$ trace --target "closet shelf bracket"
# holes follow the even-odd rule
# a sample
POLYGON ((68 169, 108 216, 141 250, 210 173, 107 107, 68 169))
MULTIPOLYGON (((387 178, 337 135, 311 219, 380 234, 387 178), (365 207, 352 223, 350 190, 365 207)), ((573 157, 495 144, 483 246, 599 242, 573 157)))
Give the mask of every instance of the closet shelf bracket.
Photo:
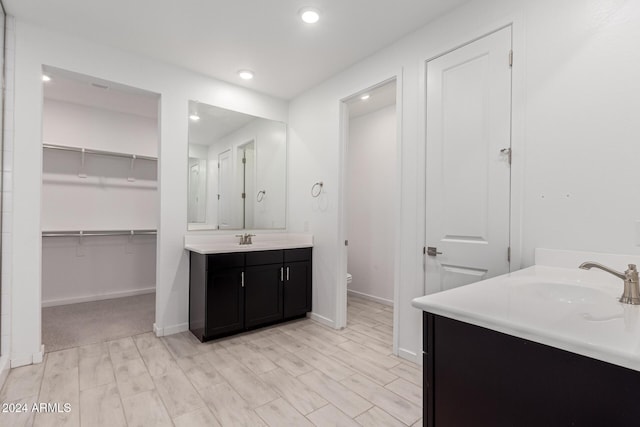
POLYGON ((82 148, 81 151, 81 162, 80 169, 78 175, 81 178, 87 178, 87 175, 85 171, 85 156, 86 152, 85 148, 82 148))
POLYGON ((129 175, 127 179, 130 182, 134 182, 135 180, 134 173, 134 169, 136 157, 135 153, 131 156, 130 169, 129 175))

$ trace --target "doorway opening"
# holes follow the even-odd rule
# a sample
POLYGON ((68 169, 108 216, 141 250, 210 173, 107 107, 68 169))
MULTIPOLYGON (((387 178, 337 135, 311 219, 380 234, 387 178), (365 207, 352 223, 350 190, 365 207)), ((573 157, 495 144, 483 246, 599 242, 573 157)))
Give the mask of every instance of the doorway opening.
POLYGON ((47 352, 108 341, 152 331, 155 320, 156 264, 156 239, 158 219, 158 200, 157 183, 159 135, 159 95, 96 78, 51 67, 43 66, 43 72, 48 78, 43 84, 43 147, 42 186, 42 282, 41 287, 42 319, 42 341, 47 352))
POLYGON ((345 275, 344 286, 338 288, 341 295, 344 312, 343 326, 347 326, 354 332, 388 347, 392 352, 394 340, 394 302, 397 284, 395 271, 397 220, 398 207, 395 202, 398 189, 398 156, 397 81, 393 78, 343 100, 343 138, 344 144, 342 216, 341 223, 346 245, 341 257, 345 275))

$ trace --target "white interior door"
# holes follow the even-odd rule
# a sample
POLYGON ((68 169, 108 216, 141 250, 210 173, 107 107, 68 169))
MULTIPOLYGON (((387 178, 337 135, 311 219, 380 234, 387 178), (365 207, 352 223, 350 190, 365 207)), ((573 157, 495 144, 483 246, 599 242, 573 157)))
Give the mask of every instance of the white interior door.
POLYGON ((510 215, 510 155, 510 151, 511 107, 511 68, 509 59, 511 48, 511 28, 508 27, 432 60, 427 63, 426 162, 426 245, 435 249, 426 254, 425 292, 430 293, 465 285, 509 272, 508 256, 510 215))
POLYGON ((231 156, 231 150, 227 150, 219 154, 218 159, 219 172, 218 173, 218 229, 227 229, 232 228, 232 200, 233 186, 232 188, 233 174, 231 156))

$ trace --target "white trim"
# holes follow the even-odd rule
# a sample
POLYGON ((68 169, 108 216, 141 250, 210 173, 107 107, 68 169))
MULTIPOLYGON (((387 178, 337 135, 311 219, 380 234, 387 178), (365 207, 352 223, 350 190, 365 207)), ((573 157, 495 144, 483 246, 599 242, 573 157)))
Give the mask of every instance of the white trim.
POLYGON ((330 327, 334 329, 341 329, 337 327, 336 326, 336 322, 335 322, 330 319, 313 312, 309 313, 308 312, 308 317, 313 320, 318 322, 326 326, 330 327))
MULTIPOLYGON (((399 300, 400 274, 400 254, 402 225, 400 220, 402 213, 401 197, 402 187, 402 125, 403 121, 402 112, 403 67, 399 67, 392 75, 374 80, 366 86, 340 99, 339 148, 340 156, 339 160, 338 197, 339 204, 338 209, 338 243, 337 260, 336 311, 336 322, 337 328, 347 327, 347 284, 345 279, 347 272, 347 256, 348 250, 344 243, 347 238, 347 223, 346 188, 347 184, 346 179, 347 150, 349 131, 349 117, 346 101, 358 95, 391 82, 396 81, 396 129, 397 133, 396 146, 397 151, 395 184, 396 202, 394 215, 396 219, 395 233, 396 237, 394 263, 394 299, 399 300)), ((398 354, 399 332, 399 310, 394 310, 393 327, 393 354, 398 354)))
POLYGON ((394 303, 400 301, 400 294, 402 251, 402 198, 403 188, 402 184, 403 162, 403 130, 402 126, 403 120, 403 77, 404 69, 400 68, 396 77, 396 163, 395 176, 396 182, 395 201, 394 223, 397 224, 395 230, 394 269, 394 288, 392 305, 394 305, 393 316, 392 345, 392 354, 399 354, 399 346, 400 334, 399 330, 400 318, 400 309, 399 304, 394 303))
POLYGON ((349 135, 349 109, 345 102, 345 99, 341 99, 339 106, 340 117, 339 124, 339 130, 340 134, 339 149, 338 204, 338 226, 337 277, 336 294, 335 319, 336 329, 347 327, 347 289, 346 276, 348 272, 347 264, 348 248, 343 242, 348 238, 347 221, 347 182, 346 178, 347 150, 349 135))
POLYGON ((184 323, 173 325, 162 328, 158 327, 156 323, 153 324, 153 330, 154 334, 158 337, 171 335, 187 331, 189 330, 189 326, 188 322, 184 323))
POLYGON ((410 361, 419 365, 422 365, 422 359, 419 354, 403 348, 400 348, 398 352, 398 356, 403 359, 410 361))
POLYGON ((5 356, 0 357, 0 390, 4 386, 10 370, 10 362, 9 357, 5 355, 5 356))
POLYGON ((114 292, 100 295, 93 295, 78 297, 73 297, 42 301, 42 308, 71 304, 104 300, 147 294, 156 292, 156 286, 152 287, 135 290, 114 292))
POLYGON ((368 300, 385 305, 393 307, 395 305, 394 304, 393 300, 386 299, 371 295, 352 290, 348 289, 346 294, 358 297, 363 299, 368 300))
POLYGON ((41 345, 40 351, 33 354, 33 363, 36 364, 42 363, 44 359, 45 350, 45 346, 46 345, 42 344, 41 345))
POLYGON ((39 351, 30 355, 15 358, 10 360, 10 367, 14 368, 34 364, 38 364, 43 362, 44 356, 45 346, 41 344, 39 351))

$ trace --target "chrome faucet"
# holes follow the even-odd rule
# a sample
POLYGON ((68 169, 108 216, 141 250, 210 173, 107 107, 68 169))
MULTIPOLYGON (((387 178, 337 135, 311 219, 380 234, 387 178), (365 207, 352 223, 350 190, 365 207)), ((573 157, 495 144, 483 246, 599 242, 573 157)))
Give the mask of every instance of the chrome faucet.
POLYGON ((248 245, 252 244, 252 237, 256 236, 255 235, 255 234, 244 233, 244 234, 235 235, 235 237, 239 237, 240 239, 239 244, 242 245, 248 245))
POLYGON ((579 268, 588 270, 595 267, 611 274, 623 280, 624 282, 624 290, 622 295, 619 300, 622 303, 634 305, 640 305, 640 292, 639 275, 635 264, 628 264, 628 269, 623 273, 612 269, 596 262, 585 262, 580 265, 579 268))

